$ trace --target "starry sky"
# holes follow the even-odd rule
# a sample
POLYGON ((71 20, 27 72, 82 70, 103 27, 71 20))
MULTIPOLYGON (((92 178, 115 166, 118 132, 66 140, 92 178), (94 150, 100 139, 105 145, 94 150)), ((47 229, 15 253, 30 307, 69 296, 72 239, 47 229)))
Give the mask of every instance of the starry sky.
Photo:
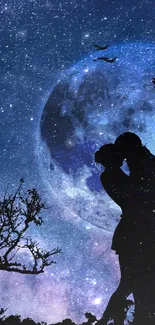
POLYGON ((139 132, 145 142, 153 152, 154 149, 154 131, 148 136, 154 122, 153 105, 154 97, 153 86, 148 83, 154 72, 155 8, 153 0, 110 1, 106 0, 69 0, 65 1, 51 0, 0 0, 0 67, 1 71, 0 92, 0 188, 2 195, 7 183, 12 191, 17 187, 20 178, 24 177, 26 188, 37 187, 48 206, 52 207, 44 214, 44 222, 41 228, 31 229, 32 237, 36 236, 41 245, 47 249, 59 246, 62 250, 62 254, 55 257, 57 264, 47 268, 44 274, 38 275, 24 275, 4 272, 0 272, 0 305, 8 308, 8 314, 19 314, 23 317, 31 317, 37 321, 44 321, 52 323, 71 317, 75 322, 83 322, 85 312, 93 312, 99 319, 111 294, 117 286, 119 279, 119 271, 117 257, 110 249, 112 233, 119 219, 120 211, 118 207, 110 201, 103 191, 99 182, 100 168, 93 165, 93 152, 105 141, 115 139, 116 135, 126 130, 139 132), (71 87, 75 83, 75 91, 85 80, 84 96, 89 85, 89 74, 86 80, 84 74, 91 70, 91 80, 94 80, 92 59, 96 54, 93 43, 104 45, 109 44, 113 47, 109 55, 120 54, 127 60, 127 67, 123 61, 123 72, 119 73, 119 69, 106 67, 106 81, 111 69, 115 79, 108 82, 114 82, 120 76, 125 79, 129 78, 132 84, 135 77, 128 74, 132 59, 129 54, 131 48, 133 57, 136 51, 135 71, 138 71, 136 84, 141 82, 140 70, 149 71, 143 83, 143 87, 139 86, 138 93, 127 85, 130 90, 124 98, 126 109, 123 116, 118 113, 117 120, 121 117, 124 124, 122 129, 110 124, 112 116, 116 115, 116 103, 111 92, 110 96, 113 113, 103 117, 101 109, 97 111, 96 127, 99 135, 103 135, 103 131, 106 119, 106 137, 101 137, 99 141, 95 132, 95 125, 89 121, 95 118, 90 107, 82 122, 78 116, 78 122, 67 110, 70 104, 67 97, 60 115, 56 114, 52 105, 52 91, 57 84, 64 85, 67 81, 71 87), (74 137, 68 136, 65 140, 67 151, 71 148, 76 136, 86 151, 91 154, 91 161, 89 155, 81 163, 81 156, 74 161, 74 166, 70 166, 67 159, 62 163, 62 157, 65 153, 60 146, 61 138, 59 131, 63 122, 61 118, 67 112, 74 129, 74 137), (53 141, 50 148, 46 147, 47 143, 40 130, 46 103, 50 112, 50 118, 54 117, 54 125, 51 123, 52 136, 54 131, 57 141, 53 141), (130 110, 137 100, 140 102, 140 109, 141 115, 137 115, 130 110), (83 135, 84 131, 86 137, 93 133, 95 141, 87 144, 83 135), (81 201, 75 193, 79 189, 86 201, 81 201), (131 43, 138 45, 141 53, 140 60, 135 45, 130 48, 131 43), (98 210, 103 211, 104 218, 98 218, 98 210), (54 189, 59 187, 61 182, 61 190, 59 195, 54 189), (50 152, 55 160, 51 165, 50 152), (86 186, 86 179, 92 176, 91 180, 86 186), (90 202, 94 202, 94 207, 90 209, 90 202), (148 105, 143 108, 144 98, 148 105), (79 172, 80 164, 84 167, 79 172), (71 77, 75 72, 75 80, 71 77), (102 202, 102 193, 105 198, 102 202), (148 66, 150 62, 151 73, 148 66), (127 50, 128 56, 124 57, 127 50), (58 129, 52 129, 58 125, 58 129), (89 194, 86 188, 88 184, 89 194))

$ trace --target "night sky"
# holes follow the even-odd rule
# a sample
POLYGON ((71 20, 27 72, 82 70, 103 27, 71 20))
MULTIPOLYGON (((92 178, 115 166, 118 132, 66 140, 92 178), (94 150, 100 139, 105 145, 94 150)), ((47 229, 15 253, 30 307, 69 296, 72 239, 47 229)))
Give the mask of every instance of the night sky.
POLYGON ((42 275, 24 275, 0 271, 0 305, 7 308, 7 314, 18 314, 24 317, 30 317, 37 321, 52 323, 68 318, 76 322, 83 322, 85 312, 92 312, 99 318, 103 312, 109 297, 116 287, 120 277, 117 256, 110 249, 113 232, 119 219, 120 209, 105 193, 99 181, 99 175, 102 169, 94 164, 94 153, 101 145, 115 140, 117 136, 125 131, 131 131, 137 133, 150 150, 155 154, 155 90, 151 80, 155 73, 155 8, 153 0, 108 1, 104 0, 69 0, 65 1, 49 0, 14 0, 6 1, 0 0, 0 65, 1 73, 0 96, 0 190, 2 195, 7 184, 9 184, 10 191, 14 191, 18 185, 20 178, 24 178, 26 188, 36 187, 49 208, 44 214, 44 224, 39 228, 32 227, 31 234, 39 241, 40 246, 50 249, 59 246, 62 250, 62 254, 55 257, 57 264, 47 268, 42 275), (93 62, 93 58, 104 53, 94 50, 93 43, 101 45, 110 44, 109 49, 104 54, 111 57, 118 56, 117 61, 112 64, 104 62, 93 62))

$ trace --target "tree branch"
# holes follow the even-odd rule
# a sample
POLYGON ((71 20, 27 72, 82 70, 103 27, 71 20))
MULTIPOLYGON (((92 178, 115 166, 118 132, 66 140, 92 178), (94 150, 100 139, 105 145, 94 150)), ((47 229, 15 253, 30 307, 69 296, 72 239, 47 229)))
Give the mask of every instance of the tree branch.
POLYGON ((43 221, 39 214, 40 214, 45 207, 38 192, 35 188, 28 190, 24 193, 23 188, 24 181, 21 178, 20 184, 17 189, 15 193, 11 195, 6 191, 2 201, 0 201, 0 270, 5 270, 9 272, 17 272, 25 274, 36 274, 43 273, 45 267, 56 262, 52 260, 52 256, 61 252, 60 248, 55 248, 50 251, 44 250, 40 248, 37 242, 32 240, 31 237, 26 236, 27 231, 29 227, 30 223, 34 223, 36 227, 41 225, 43 221), (26 265, 21 262, 17 262, 21 257, 22 251, 30 254, 32 262, 32 265, 26 265))

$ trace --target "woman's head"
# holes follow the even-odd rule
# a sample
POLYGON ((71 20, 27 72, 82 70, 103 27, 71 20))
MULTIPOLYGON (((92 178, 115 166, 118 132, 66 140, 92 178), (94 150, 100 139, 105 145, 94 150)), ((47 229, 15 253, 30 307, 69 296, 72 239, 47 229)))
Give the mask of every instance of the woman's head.
POLYGON ((95 152, 95 162, 98 163, 102 164, 105 167, 119 167, 122 165, 123 161, 123 157, 121 153, 119 151, 118 153, 117 147, 113 144, 105 144, 107 145, 103 145, 99 150, 95 152))

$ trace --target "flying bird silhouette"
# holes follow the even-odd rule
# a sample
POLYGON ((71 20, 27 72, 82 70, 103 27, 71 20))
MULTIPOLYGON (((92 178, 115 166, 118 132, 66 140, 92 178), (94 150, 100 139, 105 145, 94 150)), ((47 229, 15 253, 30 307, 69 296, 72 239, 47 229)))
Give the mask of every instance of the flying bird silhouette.
POLYGON ((114 61, 118 58, 116 57, 112 58, 112 59, 105 57, 100 57, 93 59, 93 61, 102 60, 106 61, 107 62, 111 63, 116 62, 114 61))
POLYGON ((94 44, 93 45, 96 49, 97 50, 106 50, 109 46, 110 45, 101 46, 94 44))

